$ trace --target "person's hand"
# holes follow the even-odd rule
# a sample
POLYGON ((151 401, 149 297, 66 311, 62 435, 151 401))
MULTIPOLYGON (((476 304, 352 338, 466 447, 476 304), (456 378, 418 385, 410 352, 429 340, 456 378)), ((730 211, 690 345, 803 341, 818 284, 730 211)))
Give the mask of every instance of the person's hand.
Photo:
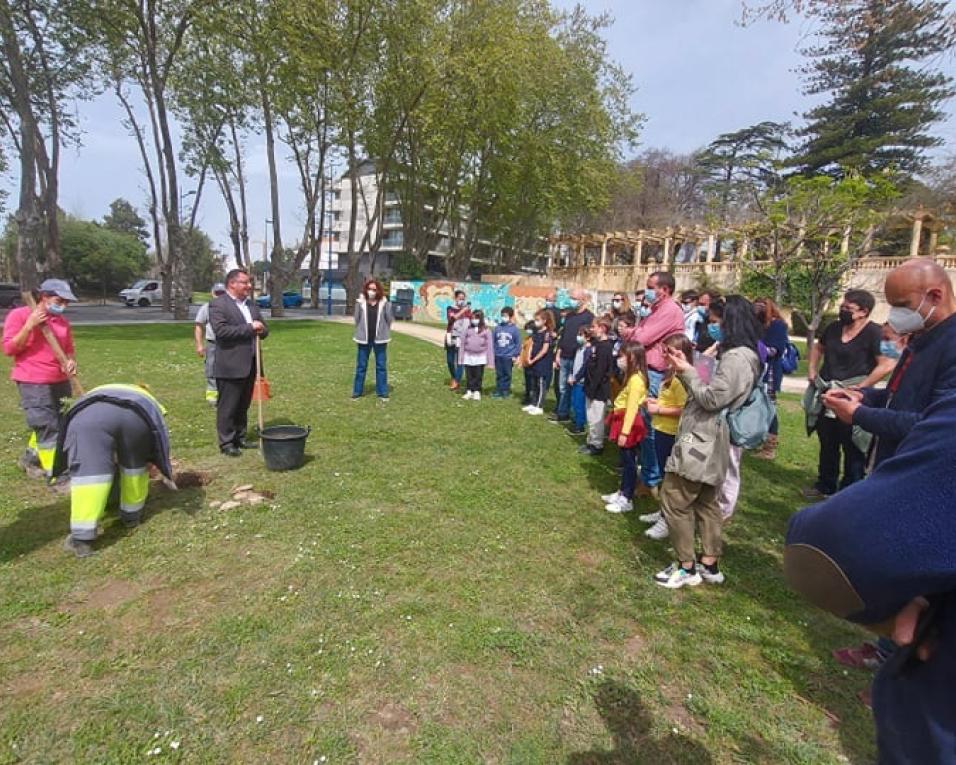
POLYGON ((68 358, 62 366, 64 373, 71 376, 76 374, 77 368, 76 360, 68 358))
POLYGON ((250 324, 255 334, 260 334, 265 330, 265 325, 261 321, 255 320, 250 324))
POLYGON ((622 448, 626 448, 628 436, 623 434, 620 434, 617 440, 617 445, 622 448))
POLYGON ((575 383, 573 376, 569 376, 567 380, 567 384, 570 385, 574 385, 575 383))
POLYGON ((659 414, 660 408, 655 400, 649 398, 646 403, 646 409, 649 414, 659 414))
MULTIPOLYGON (((915 638, 918 624, 921 615, 930 605, 924 597, 917 597, 908 603, 896 616, 894 620, 890 637, 898 646, 906 646, 912 644, 915 638)), ((922 661, 928 660, 932 655, 935 645, 923 643, 917 647, 916 656, 922 661)))
POLYGON ((37 305, 29 315, 25 323, 27 327, 31 330, 46 322, 48 315, 46 309, 41 305, 37 305))
POLYGON ((691 365, 684 354, 681 350, 672 348, 668 346, 664 346, 664 350, 669 364, 676 372, 684 372, 690 369, 691 365))
POLYGON ((553 369, 557 370, 560 368, 560 364, 557 355, 556 355, 554 360, 553 363, 553 369))
POLYGON ((205 357, 205 348, 202 346, 196 346, 195 350, 198 357, 205 357))
POLYGON ((808 370, 807 378, 808 382, 813 383, 815 380, 817 375, 816 371, 812 370, 808 370))
POLYGON ((861 405, 862 395, 858 398, 854 397, 851 392, 840 389, 832 389, 824 394, 822 398, 823 404, 835 414, 840 421, 846 424, 852 424, 853 416, 855 412, 861 405))

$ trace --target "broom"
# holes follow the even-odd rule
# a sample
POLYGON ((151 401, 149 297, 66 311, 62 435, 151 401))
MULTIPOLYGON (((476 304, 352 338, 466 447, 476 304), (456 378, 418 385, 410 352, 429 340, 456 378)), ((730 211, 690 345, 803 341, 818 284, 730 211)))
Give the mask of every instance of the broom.
POLYGON ((258 422, 260 450, 262 446, 262 432, 264 427, 263 414, 263 401, 267 401, 271 398, 271 394, 268 381, 262 376, 261 357, 261 337, 257 334, 255 338, 255 354, 256 376, 252 396, 253 400, 257 402, 258 416, 258 422))

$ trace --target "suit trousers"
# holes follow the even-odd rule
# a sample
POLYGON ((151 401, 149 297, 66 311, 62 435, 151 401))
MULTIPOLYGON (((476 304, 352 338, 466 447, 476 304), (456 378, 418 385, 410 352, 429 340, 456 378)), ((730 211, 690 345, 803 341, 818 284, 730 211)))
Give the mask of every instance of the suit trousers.
POLYGON ((218 397, 217 406, 217 431, 220 449, 230 445, 237 445, 246 438, 248 410, 251 402, 253 389, 255 381, 255 371, 253 368, 247 378, 217 378, 218 397))

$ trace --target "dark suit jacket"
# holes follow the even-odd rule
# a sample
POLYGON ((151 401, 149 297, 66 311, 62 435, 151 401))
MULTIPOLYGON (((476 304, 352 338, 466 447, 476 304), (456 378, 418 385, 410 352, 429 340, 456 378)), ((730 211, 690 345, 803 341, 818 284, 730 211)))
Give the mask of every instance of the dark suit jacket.
MULTIPOLYGON (((254 370, 254 333, 231 296, 227 293, 213 299, 209 305, 209 320, 215 334, 217 344, 214 367, 214 377, 228 379, 247 378, 254 370)), ((252 318, 264 323, 260 310, 251 300, 249 306, 252 318)), ((269 335, 267 326, 261 337, 269 335)))

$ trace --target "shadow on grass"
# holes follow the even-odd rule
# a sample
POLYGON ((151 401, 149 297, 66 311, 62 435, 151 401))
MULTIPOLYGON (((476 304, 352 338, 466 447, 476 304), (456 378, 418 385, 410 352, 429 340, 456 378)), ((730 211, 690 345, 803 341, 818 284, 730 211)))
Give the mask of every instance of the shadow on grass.
POLYGON ((656 738, 651 735, 652 719, 638 693, 616 682, 609 681, 600 685, 593 697, 597 708, 613 738, 613 749, 604 751, 591 751, 572 754, 567 761, 568 765, 632 765, 636 763, 692 763, 702 765, 713 762, 713 758, 703 745, 682 734, 672 733, 663 738, 656 738))

